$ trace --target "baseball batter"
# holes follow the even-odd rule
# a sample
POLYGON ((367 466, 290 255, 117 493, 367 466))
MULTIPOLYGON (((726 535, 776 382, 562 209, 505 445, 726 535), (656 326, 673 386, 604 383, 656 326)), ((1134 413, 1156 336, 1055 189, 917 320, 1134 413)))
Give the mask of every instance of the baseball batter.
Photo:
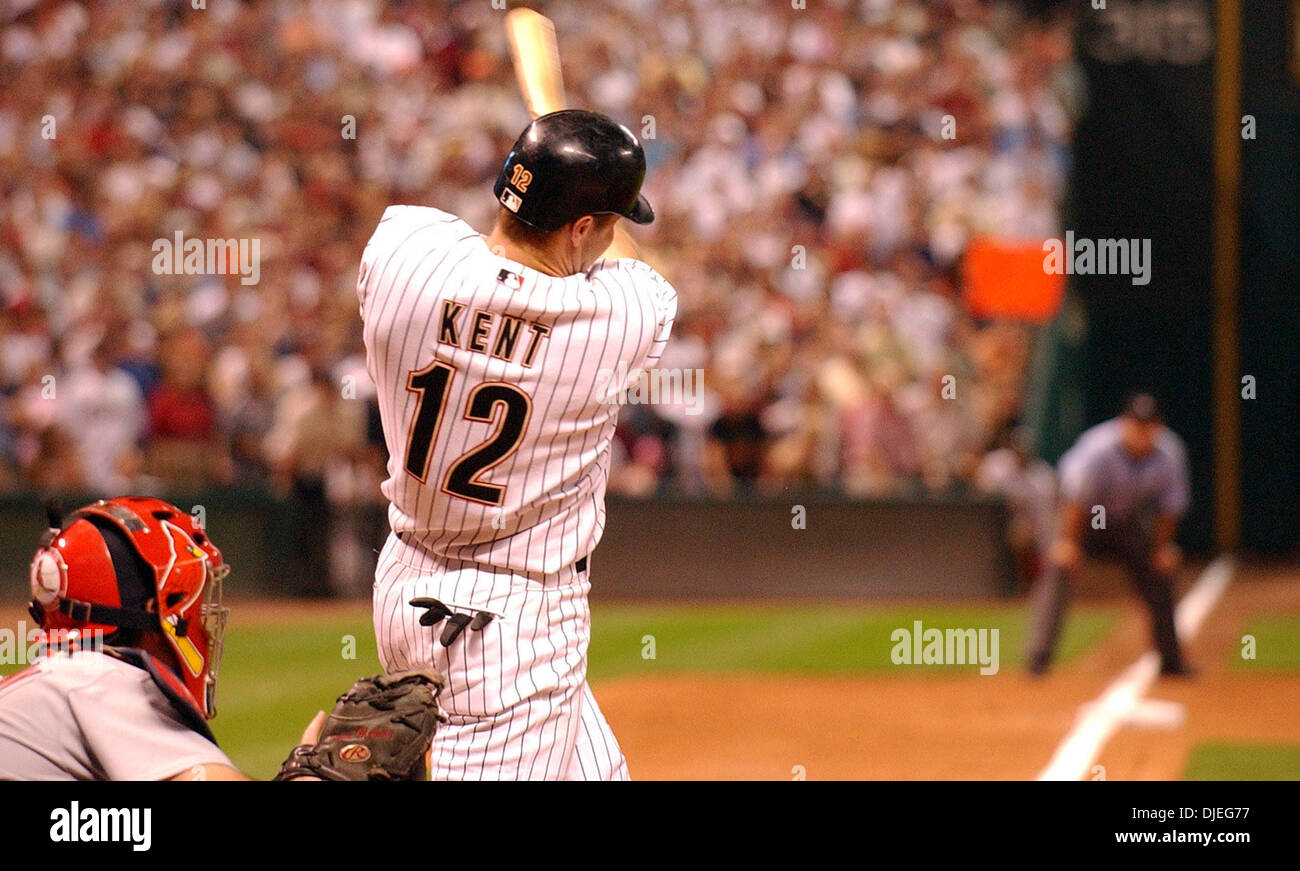
POLYGON ((645 262, 607 257, 619 216, 644 225, 654 213, 640 191, 645 171, 644 151, 630 131, 599 113, 568 110, 540 116, 524 130, 507 158, 493 190, 501 207, 490 235, 482 236, 457 217, 430 207, 394 206, 387 210, 363 253, 358 285, 368 369, 376 385, 389 458, 386 495, 392 532, 379 558, 374 594, 374 620, 381 662, 389 670, 433 665, 448 679, 441 701, 450 721, 435 736, 432 766, 434 779, 627 779, 627 763, 587 684, 589 556, 601 538, 605 517, 604 497, 619 394, 657 362, 677 311, 675 290, 645 262), (629 373, 625 384, 608 377, 616 370, 629 373))

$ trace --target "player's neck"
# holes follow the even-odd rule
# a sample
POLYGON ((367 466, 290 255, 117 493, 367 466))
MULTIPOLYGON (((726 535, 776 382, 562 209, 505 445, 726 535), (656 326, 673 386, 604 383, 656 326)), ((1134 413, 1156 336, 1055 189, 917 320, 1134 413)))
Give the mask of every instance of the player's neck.
POLYGON ((551 252, 539 250, 519 243, 510 239, 497 224, 485 238, 488 246, 497 256, 502 256, 545 274, 560 277, 565 277, 577 272, 561 261, 565 259, 551 252))

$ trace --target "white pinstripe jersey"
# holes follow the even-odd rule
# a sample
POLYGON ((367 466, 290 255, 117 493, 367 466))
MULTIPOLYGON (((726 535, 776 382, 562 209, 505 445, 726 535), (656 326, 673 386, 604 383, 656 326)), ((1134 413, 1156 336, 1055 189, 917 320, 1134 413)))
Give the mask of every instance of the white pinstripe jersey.
POLYGON ((605 516, 604 497, 619 394, 658 361, 676 314, 676 293, 666 280, 645 263, 630 259, 599 261, 585 274, 552 277, 493 253, 482 236, 456 216, 428 207, 389 206, 363 253, 358 285, 368 370, 375 383, 389 458, 383 493, 390 500, 389 523, 400 537, 438 555, 519 571, 552 573, 591 553, 601 537, 605 516), (626 383, 615 382, 610 372, 628 372, 626 383))

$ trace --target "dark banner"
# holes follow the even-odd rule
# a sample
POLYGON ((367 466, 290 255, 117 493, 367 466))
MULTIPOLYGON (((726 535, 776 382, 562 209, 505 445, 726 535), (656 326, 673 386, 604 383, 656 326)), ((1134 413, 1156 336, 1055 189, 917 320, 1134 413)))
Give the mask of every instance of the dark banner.
MULTIPOLYGON (((1182 531, 1185 543, 1200 548, 1212 547, 1214 511, 1214 285, 1213 281, 1215 6, 1207 0, 1109 0, 1100 11, 1082 3, 1077 49, 1087 82, 1088 104, 1075 140, 1076 163, 1065 227, 1086 240, 1150 240, 1149 273, 1075 274, 1069 285, 1087 310, 1088 330, 1083 378, 1087 422, 1111 416, 1127 390, 1152 389, 1163 400, 1169 424, 1187 440, 1193 473, 1194 504, 1182 531)), ((1242 117, 1238 325, 1239 334, 1241 543, 1248 550, 1278 551, 1294 548, 1300 524, 1300 340, 1300 115, 1297 111, 1297 3, 1243 3, 1240 74, 1228 77, 1239 91, 1242 117)))
POLYGON ((1110 274, 1074 274, 1069 285, 1085 306, 1089 330, 1084 368, 1085 418, 1089 424, 1114 415, 1124 396, 1133 389, 1151 389, 1163 402, 1168 423, 1187 441, 1195 502, 1181 532, 1187 544, 1204 548, 1212 542, 1213 443, 1212 368, 1212 131, 1214 27, 1211 4, 1202 0, 1109 0, 1101 11, 1081 3, 1078 53, 1086 78, 1088 106, 1075 136, 1075 164, 1070 203, 1062 228, 1086 240, 1136 240, 1138 252, 1150 243, 1145 276, 1130 264, 1127 274, 1111 267, 1110 274))
POLYGON ((1242 292, 1240 306, 1241 372, 1254 378, 1255 397, 1242 402, 1243 543, 1255 549, 1276 551, 1295 547, 1300 526, 1300 361, 1300 52, 1300 2, 1244 3, 1242 112, 1254 125, 1253 138, 1243 139, 1242 160, 1241 264, 1242 292))

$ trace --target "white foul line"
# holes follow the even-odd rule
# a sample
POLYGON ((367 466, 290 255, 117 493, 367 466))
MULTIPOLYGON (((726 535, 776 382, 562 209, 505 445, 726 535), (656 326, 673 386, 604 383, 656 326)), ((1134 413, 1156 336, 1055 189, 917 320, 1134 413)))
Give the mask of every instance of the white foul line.
MULTIPOLYGON (((1160 662, 1157 652, 1148 651, 1116 678, 1096 700, 1082 707, 1074 727, 1057 749, 1050 763, 1038 776, 1037 780, 1079 780, 1083 778, 1111 736, 1136 710, 1158 674, 1160 662)), ((1175 613, 1176 631, 1183 644, 1192 640, 1226 588, 1231 578, 1234 562, 1231 556, 1221 556, 1206 567, 1194 586, 1177 605, 1175 613)))

